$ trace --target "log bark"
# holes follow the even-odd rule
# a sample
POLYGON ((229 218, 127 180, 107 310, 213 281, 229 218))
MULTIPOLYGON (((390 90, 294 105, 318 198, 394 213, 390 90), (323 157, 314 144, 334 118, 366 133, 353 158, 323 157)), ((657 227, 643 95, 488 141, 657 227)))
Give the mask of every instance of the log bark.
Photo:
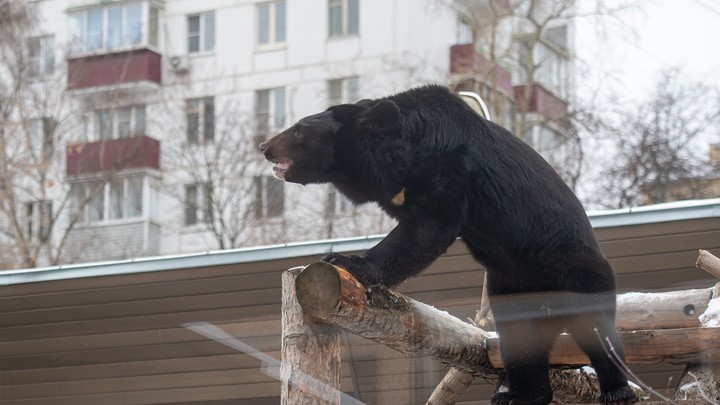
POLYGON ((282 276, 282 348, 280 372, 281 382, 281 405, 336 405, 341 403, 341 383, 340 332, 332 326, 306 320, 296 298, 295 287, 295 278, 303 268, 295 268, 284 272, 282 276))
POLYGON ((345 330, 405 353, 416 353, 437 359, 448 365, 469 371, 489 381, 495 381, 497 376, 488 359, 483 343, 489 334, 484 331, 434 308, 384 288, 378 287, 367 290, 346 271, 325 263, 317 263, 308 267, 298 276, 295 284, 298 301, 305 314, 323 322, 334 324, 345 330))
POLYGON ((707 251, 700 249, 699 252, 698 258, 696 262, 696 267, 700 268, 706 271, 717 278, 720 278, 720 258, 713 255, 707 251))

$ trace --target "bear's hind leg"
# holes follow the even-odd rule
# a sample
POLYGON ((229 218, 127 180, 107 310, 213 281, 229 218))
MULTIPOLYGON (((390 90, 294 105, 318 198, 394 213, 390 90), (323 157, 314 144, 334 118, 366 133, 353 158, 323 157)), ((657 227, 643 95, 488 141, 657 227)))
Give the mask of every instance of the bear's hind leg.
POLYGON ((549 378, 549 352, 561 327, 557 322, 547 321, 534 321, 525 319, 511 322, 497 321, 497 328, 500 335, 501 352, 505 366, 505 382, 508 386, 508 391, 495 393, 490 401, 492 405, 544 405, 550 403, 553 395, 549 378))
POLYGON ((622 345, 615 329, 612 317, 601 313, 592 313, 574 317, 568 326, 568 330, 574 339, 589 358, 597 374, 601 390, 600 403, 607 405, 621 405, 632 404, 638 400, 635 394, 629 386, 625 374, 612 362, 609 344, 611 344, 620 361, 624 361, 624 355, 622 345))

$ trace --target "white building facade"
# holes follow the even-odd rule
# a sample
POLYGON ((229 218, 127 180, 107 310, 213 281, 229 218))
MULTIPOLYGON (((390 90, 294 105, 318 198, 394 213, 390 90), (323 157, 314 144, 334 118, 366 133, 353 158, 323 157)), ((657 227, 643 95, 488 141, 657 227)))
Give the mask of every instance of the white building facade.
MULTIPOLYGON (((29 230, 50 223, 55 225, 43 239, 54 238, 63 254, 37 261, 42 265, 160 255, 388 232, 394 224, 375 207, 353 207, 329 185, 300 186, 271 179, 271 165, 263 161, 256 144, 299 119, 335 104, 389 95, 423 83, 441 83, 482 92, 478 83, 488 82, 478 70, 484 64, 473 59, 466 67, 456 67, 460 57, 482 58, 461 12, 438 0, 303 0, 267 1, 239 0, 144 0, 138 1, 48 0, 33 2, 41 22, 28 31, 29 67, 38 86, 59 87, 66 100, 61 109, 68 119, 49 119, 40 111, 31 118, 37 123, 58 122, 52 128, 62 146, 52 177, 64 184, 42 199, 27 197, 23 229, 29 230)), ((512 109, 515 82, 523 79, 521 70, 503 69, 508 106, 506 126, 513 126, 512 109)), ((571 90, 565 87, 560 90, 537 83, 538 89, 557 96, 544 99, 564 103, 571 90)), ((566 82, 567 66, 562 64, 547 75, 554 84, 566 82)), ((2 124, 8 128, 28 127, 10 123, 28 119, 8 114, 2 124)), ((537 143, 542 130, 524 131, 537 143)), ((50 131, 36 123, 37 133, 50 131)), ((542 105, 532 113, 543 115, 542 105)))

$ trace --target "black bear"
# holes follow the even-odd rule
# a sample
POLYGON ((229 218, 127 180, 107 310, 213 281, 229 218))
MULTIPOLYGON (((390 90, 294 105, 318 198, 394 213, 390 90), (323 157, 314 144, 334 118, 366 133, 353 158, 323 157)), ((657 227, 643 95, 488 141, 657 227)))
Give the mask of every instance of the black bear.
POLYGON ((500 126, 480 117, 461 99, 442 86, 424 86, 388 97, 334 106, 321 113, 303 118, 259 147, 278 178, 293 183, 331 183, 354 203, 376 202, 399 223, 382 241, 361 256, 327 255, 323 260, 347 269, 366 285, 378 284, 393 287, 424 270, 460 236, 478 262, 487 268, 490 299, 500 338, 506 373, 505 389, 492 396, 492 404, 547 404, 553 399, 549 378, 548 354, 557 335, 566 329, 590 358, 599 378, 602 404, 630 404, 637 400, 625 377, 609 356, 609 343, 622 360, 622 347, 614 328, 616 297, 614 272, 601 251, 581 203, 548 163, 524 142, 500 126))

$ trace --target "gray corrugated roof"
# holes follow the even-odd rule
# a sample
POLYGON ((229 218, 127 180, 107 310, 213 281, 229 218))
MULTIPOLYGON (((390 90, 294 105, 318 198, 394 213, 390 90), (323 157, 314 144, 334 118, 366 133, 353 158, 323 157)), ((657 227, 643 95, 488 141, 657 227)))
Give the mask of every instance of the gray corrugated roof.
MULTIPOLYGON (((346 252, 367 250, 379 242, 383 235, 316 241, 208 252, 192 254, 142 258, 109 262, 91 263, 6 271, 0 273, 0 285, 7 285, 78 278, 128 274, 236 264, 310 256, 321 255, 331 252, 346 252)), ((589 211, 588 215, 594 228, 603 228, 716 217, 720 217, 720 198, 714 199, 694 200, 607 211, 589 211)))

